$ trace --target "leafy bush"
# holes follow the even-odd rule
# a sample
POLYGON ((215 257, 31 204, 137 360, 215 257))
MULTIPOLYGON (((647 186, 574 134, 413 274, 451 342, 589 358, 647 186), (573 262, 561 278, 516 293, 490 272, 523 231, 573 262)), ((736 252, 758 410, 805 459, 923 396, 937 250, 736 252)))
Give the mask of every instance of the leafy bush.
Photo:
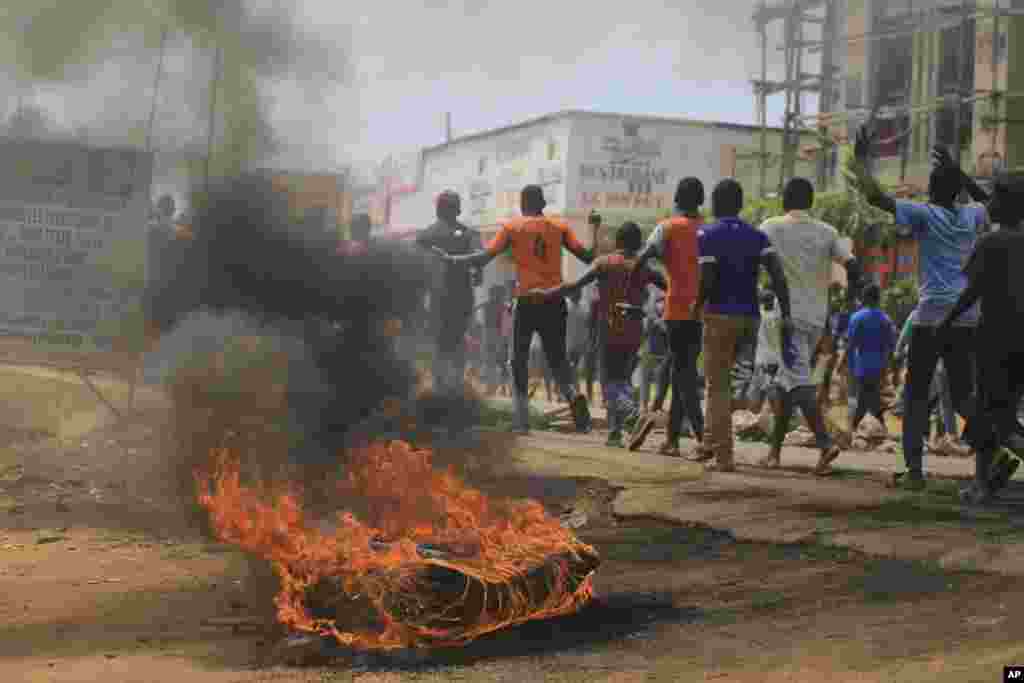
POLYGON ((901 326, 906 319, 916 306, 918 301, 918 288, 914 279, 895 281, 883 290, 882 303, 882 308, 890 317, 896 325, 901 326))
MULTIPOLYGON (((883 227, 882 234, 888 236, 891 232, 885 227, 893 225, 892 216, 869 205, 858 193, 851 191, 836 191, 817 194, 810 213, 817 218, 835 227, 841 235, 859 241, 867 237, 871 226, 878 225, 883 227)), ((740 217, 756 226, 771 216, 777 216, 783 213, 781 197, 756 200, 747 204, 740 217)))

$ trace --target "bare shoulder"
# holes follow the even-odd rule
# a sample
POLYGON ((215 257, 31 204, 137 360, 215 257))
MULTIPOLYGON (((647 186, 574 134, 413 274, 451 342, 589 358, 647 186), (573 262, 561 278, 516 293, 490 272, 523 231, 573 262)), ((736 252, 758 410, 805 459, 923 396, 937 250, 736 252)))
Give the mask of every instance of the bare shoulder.
POLYGON ((549 224, 555 227, 560 231, 564 232, 568 232, 570 229, 569 223, 565 219, 557 217, 549 217, 545 217, 549 224))

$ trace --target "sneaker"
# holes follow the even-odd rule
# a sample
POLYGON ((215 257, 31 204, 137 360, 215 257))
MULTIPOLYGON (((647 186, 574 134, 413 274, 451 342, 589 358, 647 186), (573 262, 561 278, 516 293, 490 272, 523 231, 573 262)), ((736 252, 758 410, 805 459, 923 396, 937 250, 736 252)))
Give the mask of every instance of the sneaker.
POLYGON ((908 491, 923 491, 926 487, 926 483, 922 474, 909 472, 894 473, 891 487, 908 491))
MULTIPOLYGON (((656 422, 654 415, 648 414, 639 420, 632 432, 629 441, 628 448, 631 452, 639 449, 653 430, 656 422)), ((678 445, 676 449, 678 452, 678 445)))
POLYGON ((965 505, 984 505, 991 502, 994 498, 993 493, 990 489, 986 489, 975 482, 959 491, 960 502, 965 505))
POLYGON ((606 447, 617 448, 621 448, 624 446, 622 434, 618 432, 613 432, 609 434, 609 435, 605 443, 606 447))
POLYGON ((1017 434, 1011 434, 1006 440, 1006 447, 1014 453, 1018 457, 1024 456, 1024 437, 1017 434))
POLYGON ((592 421, 586 398, 582 395, 578 395, 572 400, 571 407, 577 433, 589 433, 592 429, 592 421))
POLYGON ((1020 465, 1020 460, 1007 448, 1001 448, 997 453, 989 472, 989 479, 988 483, 989 487, 992 492, 998 492, 1007 486, 1020 465))
POLYGON ((682 457, 682 454, 677 443, 665 442, 657 451, 659 455, 670 457, 682 457))
POLYGON ((735 464, 731 461, 716 461, 705 465, 705 472, 714 473, 731 473, 736 471, 735 464))

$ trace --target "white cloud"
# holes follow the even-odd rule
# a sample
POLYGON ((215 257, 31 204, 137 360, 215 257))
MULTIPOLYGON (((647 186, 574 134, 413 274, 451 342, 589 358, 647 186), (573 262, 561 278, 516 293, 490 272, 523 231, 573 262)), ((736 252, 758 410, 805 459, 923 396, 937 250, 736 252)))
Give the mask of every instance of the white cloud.
MULTIPOLYGON (((430 145, 441 141, 441 114, 451 110, 456 134, 494 127, 564 108, 591 108, 711 117, 727 113, 730 120, 751 121, 754 115, 749 81, 759 69, 760 50, 751 17, 755 3, 736 0, 701 1, 686 3, 640 0, 623 3, 523 0, 514 3, 477 1, 428 2, 304 0, 304 15, 327 31, 350 21, 355 78, 352 87, 336 94, 331 103, 338 120, 333 139, 343 152, 360 159, 379 158, 385 148, 430 145)), ((772 51, 773 62, 781 59, 772 51)))
MULTIPOLYGON (((274 125, 287 144, 286 164, 326 167, 350 161, 374 162, 391 153, 438 143, 442 138, 442 114, 450 110, 455 135, 501 126, 561 109, 572 108, 751 121, 754 115, 749 81, 759 70, 760 50, 751 18, 755 2, 744 0, 695 0, 691 2, 640 0, 618 3, 563 1, 412 0, 295 0, 298 24, 340 48, 332 62, 319 67, 317 52, 303 63, 302 69, 345 72, 349 77, 347 85, 310 87, 283 79, 270 89, 274 125)), ((89 79, 48 89, 43 98, 61 121, 71 127, 87 125, 115 136, 144 123, 149 113, 149 91, 156 59, 127 58, 93 70, 89 79)), ((165 146, 179 139, 205 140, 205 92, 209 76, 209 54, 187 52, 183 43, 171 49, 162 86, 156 138, 165 146)), ((777 66, 782 55, 771 49, 772 60, 777 66)))

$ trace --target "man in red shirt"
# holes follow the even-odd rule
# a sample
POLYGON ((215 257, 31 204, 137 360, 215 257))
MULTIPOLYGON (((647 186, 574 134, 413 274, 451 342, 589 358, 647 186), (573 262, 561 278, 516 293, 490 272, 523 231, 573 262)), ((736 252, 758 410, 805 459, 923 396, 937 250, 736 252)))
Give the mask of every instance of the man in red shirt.
POLYGON ((599 294, 598 302, 602 344, 600 364, 601 370, 601 382, 608 414, 610 432, 607 445, 622 447, 622 429, 631 427, 629 420, 637 414, 631 380, 635 358, 643 339, 643 319, 630 314, 621 304, 639 308, 645 302, 649 283, 664 289, 667 285, 661 275, 645 267, 636 268, 636 255, 643 244, 643 234, 634 222, 627 222, 617 231, 615 252, 597 259, 589 271, 575 282, 548 289, 540 289, 533 291, 539 296, 562 301, 593 281, 597 282, 599 294))
POLYGON ((566 357, 567 309, 564 299, 548 299, 529 295, 532 290, 553 288, 562 285, 562 251, 563 247, 587 264, 593 261, 592 251, 586 249, 565 221, 545 216, 543 212, 546 205, 541 186, 529 185, 521 193, 521 217, 503 221, 496 237, 481 251, 464 255, 451 255, 439 249, 435 250, 447 261, 482 268, 503 252, 509 251, 517 272, 512 361, 516 411, 515 431, 528 434, 528 374, 530 346, 534 333, 539 334, 549 365, 556 377, 563 395, 572 407, 577 432, 590 432, 591 422, 586 399, 578 394, 566 357))
MULTIPOLYGON (((664 264, 668 278, 668 289, 664 312, 669 334, 669 347, 672 358, 672 397, 666 441, 658 451, 663 455, 680 456, 679 443, 684 416, 690 421, 698 440, 702 439, 704 422, 697 389, 697 360, 701 350, 702 324, 694 315, 693 307, 697 299, 699 286, 698 233, 703 223, 700 208, 705 200, 704 187, 699 179, 689 176, 679 182, 675 196, 675 215, 657 226, 638 259, 638 267, 642 267, 650 258, 657 258, 664 264)), ((629 443, 630 451, 639 449, 655 425, 655 416, 647 415, 638 423, 629 443)))

